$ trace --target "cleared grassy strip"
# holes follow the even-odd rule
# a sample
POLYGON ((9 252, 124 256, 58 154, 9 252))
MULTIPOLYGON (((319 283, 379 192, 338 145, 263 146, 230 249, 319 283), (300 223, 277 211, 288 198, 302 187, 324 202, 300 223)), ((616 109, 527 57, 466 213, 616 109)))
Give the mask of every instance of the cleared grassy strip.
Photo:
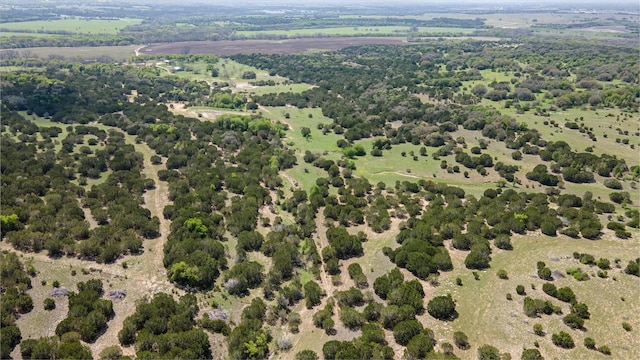
POLYGON ((36 32, 48 32, 63 31, 78 34, 117 34, 124 27, 141 23, 143 19, 138 19, 128 18, 116 20, 84 19, 67 19, 43 21, 32 21, 8 23, 0 24, 0 29, 17 30, 28 30, 36 32))
POLYGON ((317 178, 327 176, 325 171, 304 162, 303 158, 305 151, 309 151, 322 154, 326 159, 338 160, 342 154, 336 144, 341 137, 333 133, 322 134, 322 131, 317 129, 317 123, 327 124, 332 122, 332 120, 322 115, 322 110, 318 108, 306 109, 300 109, 293 107, 263 107, 263 116, 289 125, 289 129, 284 140, 286 144, 294 149, 298 160, 298 164, 287 171, 297 182, 300 187, 308 191, 315 183, 317 178), (309 139, 305 139, 302 135, 301 130, 302 127, 307 127, 311 130, 309 139))
POLYGON ((539 342, 541 351, 545 358, 572 359, 581 358, 597 359, 606 357, 586 348, 582 345, 584 337, 593 337, 598 346, 607 345, 612 349, 612 358, 621 359, 637 358, 640 354, 640 349, 637 345, 637 333, 626 333, 620 324, 624 321, 631 323, 635 332, 640 324, 640 318, 637 314, 640 307, 640 279, 620 273, 621 269, 609 269, 609 278, 603 279, 594 276, 597 268, 583 265, 571 257, 574 251, 591 254, 596 258, 608 258, 613 265, 614 259, 619 258, 623 267, 640 252, 638 233, 631 240, 596 240, 572 239, 562 236, 553 238, 541 235, 513 236, 514 251, 494 251, 490 269, 479 272, 480 280, 476 281, 462 263, 467 253, 451 249, 455 269, 441 276, 441 286, 436 289, 438 295, 451 293, 456 303, 460 317, 451 323, 445 324, 426 315, 423 320, 436 331, 437 337, 452 342, 453 331, 464 331, 468 336, 473 349, 465 351, 456 350, 456 354, 464 359, 475 358, 477 347, 483 344, 490 344, 504 351, 509 351, 513 358, 519 358, 523 347, 533 349, 535 340, 539 342), (569 276, 553 282, 557 287, 570 286, 574 291, 579 301, 587 304, 592 318, 585 321, 586 332, 570 329, 562 323, 562 315, 544 315, 539 318, 529 318, 523 313, 522 296, 516 294, 515 288, 519 283, 525 287, 527 296, 549 300, 561 306, 565 315, 569 313, 568 305, 546 295, 541 290, 543 282, 536 275, 536 261, 544 261, 550 269, 564 272, 569 267, 577 266, 590 274, 591 280, 580 282, 569 276), (562 331, 570 333, 576 344, 575 350, 562 350, 551 343, 551 334, 562 331), (547 334, 544 338, 534 334, 532 328, 535 323, 542 324, 547 334), (495 275, 498 269, 506 269, 509 280, 501 280, 495 275), (462 278, 463 286, 455 286, 456 277, 462 278), (507 292, 513 295, 513 301, 506 300, 507 292))
POLYGON ((0 31, 0 37, 18 37, 22 36, 37 37, 60 37, 64 35, 49 34, 47 33, 36 33, 20 32, 4 31, 0 31))
POLYGON ((314 86, 307 84, 284 84, 269 86, 254 86, 247 84, 248 86, 242 84, 236 84, 234 91, 236 92, 260 95, 275 93, 291 92, 294 93, 301 93, 312 88, 314 86))
POLYGON ((216 63, 216 67, 219 71, 219 78, 225 80, 234 79, 241 80, 243 72, 252 71, 256 73, 256 80, 266 80, 283 81, 283 78, 274 76, 270 76, 266 71, 257 69, 257 68, 247 65, 242 64, 229 59, 221 59, 217 65, 216 63))

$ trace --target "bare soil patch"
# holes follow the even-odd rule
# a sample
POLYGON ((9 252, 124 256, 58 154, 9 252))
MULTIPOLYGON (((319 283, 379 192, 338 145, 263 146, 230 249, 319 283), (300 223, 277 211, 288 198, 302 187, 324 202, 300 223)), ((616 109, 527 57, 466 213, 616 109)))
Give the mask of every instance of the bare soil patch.
POLYGON ((592 27, 584 28, 585 31, 598 32, 620 33, 629 33, 630 31, 624 26, 596 26, 592 27))
POLYGON ((212 54, 224 56, 239 54, 265 53, 266 54, 294 54, 311 50, 338 50, 346 47, 371 44, 382 44, 405 45, 410 44, 400 38, 382 37, 338 37, 334 38, 308 38, 292 39, 279 41, 257 40, 222 41, 205 41, 183 42, 150 45, 140 49, 136 53, 143 54, 186 54, 212 54))

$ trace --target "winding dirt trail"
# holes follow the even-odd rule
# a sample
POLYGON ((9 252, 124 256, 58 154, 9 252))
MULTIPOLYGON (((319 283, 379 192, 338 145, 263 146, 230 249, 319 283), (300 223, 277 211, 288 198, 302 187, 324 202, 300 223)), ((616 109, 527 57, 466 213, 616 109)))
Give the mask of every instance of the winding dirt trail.
MULTIPOLYGON (((316 234, 313 238, 316 246, 320 254, 322 253, 322 249, 329 246, 328 240, 326 236, 327 227, 325 225, 325 219, 324 215, 322 211, 318 211, 316 218, 316 234)), ((323 288, 328 298, 332 298, 334 291, 334 286, 329 274, 326 272, 324 260, 321 255, 321 263, 322 267, 320 273, 321 280, 323 288)))

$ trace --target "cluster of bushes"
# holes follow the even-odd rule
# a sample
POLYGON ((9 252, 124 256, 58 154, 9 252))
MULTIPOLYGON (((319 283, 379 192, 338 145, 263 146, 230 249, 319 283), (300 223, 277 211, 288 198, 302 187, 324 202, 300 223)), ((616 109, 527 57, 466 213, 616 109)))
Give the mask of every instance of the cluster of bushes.
POLYGON ((83 345, 76 333, 69 333, 61 337, 47 337, 36 339, 26 339, 20 343, 20 352, 23 359, 43 360, 48 359, 52 360, 68 358, 69 359, 93 359, 92 353, 89 347, 83 345))
POLYGON ((3 291, 0 295, 0 353, 2 358, 9 358, 11 353, 15 346, 19 344, 22 339, 21 331, 16 324, 16 320, 20 315, 31 311, 33 307, 33 300, 25 291, 31 288, 31 278, 15 253, 8 253, 2 252, 0 255, 0 287, 3 291))
POLYGON ((364 274, 361 267, 359 263, 353 263, 348 266, 348 272, 350 277, 354 282, 357 288, 361 289, 366 288, 369 286, 367 278, 364 274))
MULTIPOLYGON (((137 305, 135 313, 124 320, 123 327, 117 334, 121 345, 126 346, 135 345, 136 357, 145 357, 198 358, 207 359, 211 358, 210 344, 207 335, 200 329, 194 328, 195 323, 194 319, 199 310, 196 297, 190 294, 185 295, 177 302, 170 294, 158 293, 149 301, 143 301, 137 305)), ((207 324, 207 326, 219 326, 212 324, 207 324)))
POLYGON ((70 332, 76 332, 80 334, 80 339, 86 342, 94 342, 98 336, 102 334, 107 327, 107 323, 115 314, 113 310, 113 306, 112 301, 100 298, 103 294, 102 280, 94 279, 86 282, 82 282, 78 283, 78 293, 72 292, 69 293, 69 309, 67 317, 58 324, 55 331, 56 335, 61 336, 70 332))
POLYGON ((267 358, 269 355, 269 343, 272 339, 270 333, 262 328, 263 322, 267 309, 267 305, 260 298, 254 298, 250 304, 242 310, 241 321, 232 331, 227 339, 229 351, 229 357, 232 359, 246 359, 267 358))

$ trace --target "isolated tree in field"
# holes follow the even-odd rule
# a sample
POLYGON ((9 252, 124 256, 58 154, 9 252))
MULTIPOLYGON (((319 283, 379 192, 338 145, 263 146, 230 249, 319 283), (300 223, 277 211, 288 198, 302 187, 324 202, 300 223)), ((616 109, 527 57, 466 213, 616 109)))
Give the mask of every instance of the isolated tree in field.
POLYGON ((306 349, 308 350, 303 350, 295 354, 295 360, 319 360, 319 357, 314 351, 306 349))
POLYGON ((557 346, 568 349, 574 348, 575 346, 574 340, 572 338, 569 334, 563 331, 558 332, 560 333, 554 334, 552 336, 552 342, 557 346))
POLYGON ((544 358, 541 354, 539 350, 534 348, 535 349, 524 349, 521 358, 521 360, 544 360, 544 358))
POLYGON ((501 358, 500 354, 498 349, 490 345, 483 345, 478 348, 478 357, 477 355, 478 360, 500 360, 501 358))
POLYGON ((596 344, 594 339, 590 337, 586 337, 584 340, 584 346, 589 349, 596 349, 596 344))
POLYGON ((640 266, 638 260, 640 259, 636 259, 636 261, 630 261, 624 271, 625 271, 625 273, 636 276, 640 276, 640 266))
POLYGON ((567 314, 563 319, 563 322, 568 326, 573 329, 582 329, 584 325, 584 319, 574 313, 569 313, 571 314, 567 314))
POLYGON ((301 127, 301 133, 304 138, 308 140, 311 135, 311 131, 310 128, 306 127, 301 127))
POLYGON ((457 315, 455 308, 455 303, 451 297, 451 294, 446 296, 439 296, 434 298, 429 301, 427 308, 428 313, 435 318, 441 320, 445 321, 454 319, 457 315))
POLYGON ((469 348, 470 346, 467 335, 463 332, 461 331, 457 331, 453 333, 454 344, 460 349, 465 350, 469 348))

